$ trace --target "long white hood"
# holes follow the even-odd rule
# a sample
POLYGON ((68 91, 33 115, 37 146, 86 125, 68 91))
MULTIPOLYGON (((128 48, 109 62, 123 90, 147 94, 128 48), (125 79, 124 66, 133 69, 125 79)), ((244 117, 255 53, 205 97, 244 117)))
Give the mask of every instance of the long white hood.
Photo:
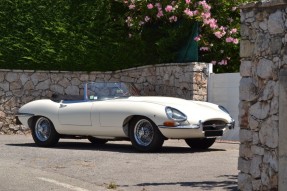
POLYGON ((232 120, 229 114, 228 114, 220 109, 219 109, 218 105, 206 102, 198 101, 187 100, 178 98, 167 97, 155 96, 144 96, 142 97, 131 97, 130 96, 129 101, 142 102, 152 103, 175 108, 184 113, 187 117, 189 121, 191 121, 196 122, 200 120, 203 122, 207 120, 214 119, 223 119, 227 122, 229 122, 232 120))

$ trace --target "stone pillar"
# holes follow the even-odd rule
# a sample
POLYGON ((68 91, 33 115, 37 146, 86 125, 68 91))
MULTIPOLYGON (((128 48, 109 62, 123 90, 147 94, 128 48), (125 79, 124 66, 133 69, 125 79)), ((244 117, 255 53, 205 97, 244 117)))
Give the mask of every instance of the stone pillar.
POLYGON ((283 190, 281 191, 287 190, 287 122, 286 124, 287 116, 287 69, 285 69, 280 71, 279 84, 280 93, 279 96, 279 147, 279 190, 283 190))
MULTIPOLYGON (((280 147, 279 142, 279 105, 282 105, 279 101, 279 74, 282 69, 287 66, 287 22, 286 18, 287 6, 286 0, 271 0, 261 2, 251 3, 241 6, 241 45, 240 50, 241 62, 240 73, 242 77, 240 84, 239 124, 240 126, 240 146, 238 168, 240 171, 238 178, 238 186, 240 190, 277 190, 282 188, 279 185, 279 180, 285 180, 287 177, 281 177, 281 168, 279 168, 279 154, 280 147)), ((280 138, 286 139, 287 135, 280 132, 280 138)), ((286 124, 286 117, 284 123, 286 124)))

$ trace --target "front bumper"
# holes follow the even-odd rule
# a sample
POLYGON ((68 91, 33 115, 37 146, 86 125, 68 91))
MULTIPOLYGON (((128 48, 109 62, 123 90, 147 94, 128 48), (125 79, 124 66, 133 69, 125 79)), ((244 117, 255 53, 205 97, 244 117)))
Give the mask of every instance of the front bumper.
MULTIPOLYGON (((205 126, 204 125, 200 120, 198 123, 199 124, 187 125, 180 125, 172 127, 168 126, 161 125, 157 126, 160 128, 171 129, 201 129, 203 130, 205 126)), ((226 123, 226 125, 225 126, 230 129, 234 129, 235 125, 235 121, 233 118, 230 123, 226 123)), ((215 126, 210 126, 216 128, 216 124, 215 126)))
POLYGON ((235 125, 235 121, 232 119, 229 123, 221 124, 215 125, 217 124, 205 124, 200 121, 196 124, 188 125, 180 125, 172 127, 162 125, 158 126, 162 134, 167 138, 179 139, 194 138, 216 137, 222 136, 224 132, 227 128, 232 129, 234 129, 235 125))

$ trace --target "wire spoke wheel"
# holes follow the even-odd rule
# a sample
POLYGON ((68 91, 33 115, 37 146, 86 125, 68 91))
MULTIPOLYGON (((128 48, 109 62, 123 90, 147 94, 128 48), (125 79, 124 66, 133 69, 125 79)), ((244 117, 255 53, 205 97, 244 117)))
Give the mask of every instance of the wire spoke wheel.
POLYGON ((53 124, 48 118, 44 117, 36 117, 38 118, 34 118, 34 122, 32 128, 31 126, 32 132, 32 136, 34 141, 38 146, 47 147, 53 146, 57 144, 60 138, 60 136, 55 129, 53 124))
POLYGON ((43 142, 48 140, 51 134, 51 131, 52 127, 50 121, 46 118, 42 117, 38 119, 35 126, 35 133, 37 137, 40 141, 44 141, 43 142))
POLYGON ((140 151, 147 152, 152 152, 157 150, 161 148, 163 144, 164 140, 163 136, 156 125, 149 119, 143 116, 137 116, 132 119, 129 125, 129 136, 134 148, 140 151))
POLYGON ((144 119, 142 119, 137 122, 134 129, 134 133, 135 139, 139 145, 146 146, 147 146, 152 142, 154 135, 154 130, 152 125, 148 120, 144 119))

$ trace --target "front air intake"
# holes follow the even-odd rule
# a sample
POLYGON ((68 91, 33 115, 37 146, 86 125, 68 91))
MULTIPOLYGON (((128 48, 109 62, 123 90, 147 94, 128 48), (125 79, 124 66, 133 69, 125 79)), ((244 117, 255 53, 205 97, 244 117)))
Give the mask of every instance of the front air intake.
POLYGON ((211 121, 207 121, 202 124, 203 126, 203 130, 205 134, 205 137, 211 137, 222 136, 223 134, 223 129, 227 127, 227 125, 224 121, 216 120, 209 120, 211 121))

